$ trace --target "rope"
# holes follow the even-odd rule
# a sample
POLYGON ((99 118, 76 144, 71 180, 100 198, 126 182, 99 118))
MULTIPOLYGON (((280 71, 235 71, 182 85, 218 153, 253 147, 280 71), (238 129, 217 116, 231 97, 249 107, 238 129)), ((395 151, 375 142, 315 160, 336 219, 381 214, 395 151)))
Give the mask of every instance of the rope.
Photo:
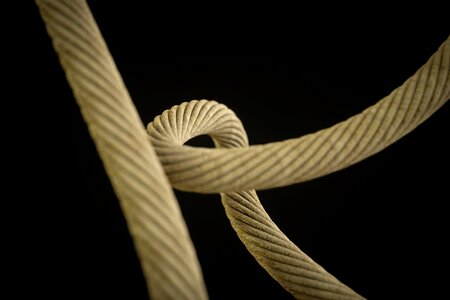
POLYGON ((184 221, 172 190, 146 134, 145 130, 104 41, 85 1, 77 0, 36 0, 39 9, 81 111, 121 205, 138 254, 152 299, 207 299, 207 295, 198 261, 184 221))
POLYGON ((176 106, 157 117, 146 127, 153 145, 172 184, 179 189, 200 192, 221 192, 222 203, 234 229, 248 250, 269 274, 298 299, 360 299, 361 297, 328 273, 305 254, 284 235, 264 210, 254 190, 243 192, 231 192, 254 188, 271 188, 313 179, 349 166, 380 151, 411 131, 447 101, 450 95, 450 39, 447 39, 429 61, 399 88, 373 106, 347 120, 313 134, 282 142, 248 147, 248 139, 241 122, 227 107, 214 101, 193 101, 176 106), (182 145, 191 138, 205 134, 210 135, 218 149, 198 148, 182 145))
MULTIPOLYGON (((299 299, 362 299, 357 294, 333 277, 311 259, 286 237, 271 219, 262 206, 255 191, 251 190, 246 192, 221 193, 222 202, 233 227, 243 243, 264 269, 286 289, 299 299)), ((241 123, 234 113, 225 106, 214 101, 201 100, 182 104, 164 112, 161 116, 156 117, 154 122, 149 124, 148 129, 153 143, 159 154, 162 161, 167 161, 166 168, 170 166, 172 159, 176 161, 173 156, 165 157, 164 151, 181 145, 191 138, 199 135, 206 134, 210 135, 218 148, 229 148, 248 147, 247 136, 241 123)), ((203 156, 206 149, 184 146, 189 150, 197 153, 197 157, 203 156)), ((182 153, 179 159, 183 159, 182 153)))
MULTIPOLYGON (((171 183, 176 189, 206 193, 211 193, 274 188, 307 181, 340 170, 358 162, 382 150, 414 129, 444 104, 450 97, 450 38, 448 38, 424 65, 400 87, 374 105, 354 116, 329 128, 294 139, 262 145, 256 145, 245 148, 223 149, 199 149, 181 145, 179 141, 170 140, 168 136, 158 135, 157 131, 165 131, 172 136, 175 128, 169 129, 174 123, 184 127, 191 117, 187 114, 178 120, 174 120, 174 111, 154 120, 156 132, 151 124, 148 129, 157 153, 171 183)), ((209 115, 214 114, 212 110, 202 113, 209 115)), ((237 130, 231 126, 229 130, 237 130)))
POLYGON ((82 0, 36 0, 70 85, 122 206, 152 297, 156 299, 206 299, 207 295, 194 249, 174 196, 164 172, 168 175, 170 182, 179 189, 207 193, 220 192, 227 215, 241 240, 256 259, 278 282, 298 299, 360 299, 361 297, 324 270, 297 247, 280 231, 264 210, 254 190, 283 186, 308 180, 339 170, 364 159, 388 146, 415 128, 448 100, 450 93, 450 38, 446 41, 422 68, 402 85, 375 105, 347 120, 313 134, 281 142, 248 147, 247 137, 239 119, 223 105, 203 100, 184 103, 165 112, 147 127, 160 162, 146 136, 141 122, 86 3, 82 0), (200 134, 209 134, 219 149, 194 148, 182 145, 189 139, 200 134))

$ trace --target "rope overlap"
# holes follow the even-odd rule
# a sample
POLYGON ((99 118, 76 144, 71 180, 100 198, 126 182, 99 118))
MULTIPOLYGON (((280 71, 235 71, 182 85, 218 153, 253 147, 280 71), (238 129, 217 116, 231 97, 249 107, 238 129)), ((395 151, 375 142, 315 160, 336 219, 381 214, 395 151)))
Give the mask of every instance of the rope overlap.
MULTIPOLYGON (((298 183, 317 178, 342 169, 354 164, 382 150, 410 132, 425 120, 450 98, 450 39, 447 39, 425 64, 410 78, 402 85, 377 103, 356 115, 331 127, 298 138, 261 145, 253 145, 247 148, 219 149, 192 149, 192 147, 166 147, 158 150, 159 140, 152 140, 171 184, 177 189, 205 193, 214 193, 255 189, 266 189, 298 183)), ((160 121, 170 120, 169 115, 160 121)), ((171 122, 163 125, 169 128, 171 122)))
MULTIPOLYGON (((358 299, 362 298, 327 272, 305 254, 283 234, 265 211, 254 189, 249 191, 221 193, 222 203, 233 227, 248 250, 265 270, 287 290, 300 299, 358 299)), ((183 103, 166 111, 146 127, 154 146, 165 168, 173 166, 175 156, 181 158, 181 164, 190 163, 187 169, 180 166, 179 170, 189 170, 196 167, 191 164, 192 160, 184 160, 185 152, 198 152, 196 157, 201 158, 205 155, 204 150, 188 146, 182 146, 186 141, 199 135, 209 135, 218 149, 248 148, 248 139, 242 124, 235 114, 224 105, 216 102, 203 100, 199 101, 194 100, 188 103, 183 103)))
POLYGON ((225 106, 214 101, 193 101, 176 106, 157 117, 147 128, 147 135, 88 6, 84 0, 36 0, 57 54, 122 207, 153 299, 208 299, 197 257, 169 182, 178 189, 203 193, 221 193, 222 202, 232 226, 245 246, 267 272, 298 299, 358 299, 363 298, 340 282, 305 254, 283 234, 262 207, 255 190, 284 186, 316 178, 347 167, 380 151, 411 131, 443 105, 450 98, 450 37, 445 41, 427 63, 402 85, 377 103, 358 114, 329 128, 294 139, 262 145, 249 146, 247 136, 240 120, 225 106), (183 145, 188 139, 205 133, 213 139, 216 149, 198 148, 183 145))

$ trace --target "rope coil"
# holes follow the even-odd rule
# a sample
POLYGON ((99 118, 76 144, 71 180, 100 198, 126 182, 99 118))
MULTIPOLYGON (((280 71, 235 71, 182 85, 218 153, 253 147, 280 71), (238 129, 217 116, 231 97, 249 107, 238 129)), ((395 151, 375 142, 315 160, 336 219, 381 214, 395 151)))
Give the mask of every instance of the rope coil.
MULTIPOLYGON (((283 234, 265 211, 254 189, 249 191, 221 193, 222 202, 225 208, 226 213, 234 229, 248 250, 265 270, 287 290, 299 299, 358 299, 362 298, 327 272, 305 254, 283 234)), ((199 135, 207 134, 212 138, 217 148, 248 148, 248 139, 242 124, 235 114, 224 105, 216 102, 203 100, 199 101, 194 100, 171 108, 155 118, 147 127, 151 140, 165 168, 172 166, 175 160, 170 150, 183 148, 187 151, 198 152, 196 157, 200 158, 205 155, 203 149, 186 146, 182 146, 186 141, 199 135)), ((183 152, 176 155, 186 164, 192 160, 183 160, 183 152)))
MULTIPOLYGON (((171 183, 175 188, 186 191, 205 193, 214 193, 255 189, 268 189, 302 182, 323 176, 350 166, 382 150, 413 130, 444 104, 450 98, 450 39, 447 39, 425 64, 401 86, 377 103, 356 115, 331 127, 298 138, 261 145, 253 145, 247 148, 221 149, 199 149, 178 145, 167 147, 160 147, 162 140, 156 136, 152 140, 160 160, 171 183)), ((168 127, 177 124, 172 113, 159 120, 170 135, 174 133, 168 127)))
POLYGON ((248 147, 248 139, 242 124, 232 111, 214 101, 193 101, 176 106, 166 111, 147 126, 151 141, 172 185, 181 190, 209 193, 220 192, 227 215, 233 227, 248 250, 269 274, 298 299, 358 299, 362 298, 339 281, 312 260, 287 238, 272 221, 263 208, 254 190, 278 187, 313 179, 350 166, 384 149, 414 129, 447 101, 450 96, 450 39, 447 39, 425 65, 402 85, 377 103, 358 114, 329 128, 295 139, 248 147), (189 139, 202 134, 210 135, 218 149, 198 148, 182 145, 189 139))

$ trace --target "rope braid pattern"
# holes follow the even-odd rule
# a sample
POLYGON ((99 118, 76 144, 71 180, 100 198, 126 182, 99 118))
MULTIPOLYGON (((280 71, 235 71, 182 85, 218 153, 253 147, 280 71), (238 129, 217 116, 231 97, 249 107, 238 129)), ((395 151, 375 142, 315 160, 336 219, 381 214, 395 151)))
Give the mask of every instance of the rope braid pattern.
POLYGON ((156 155, 103 39, 84 0, 36 0, 50 36, 73 92, 122 207, 153 299, 208 299, 196 253, 164 170, 173 186, 182 190, 210 193, 220 192, 227 215, 241 240, 256 259, 278 282, 298 299, 357 299, 362 298, 324 270, 292 243, 276 226, 264 210, 254 190, 285 186, 319 177, 349 166, 385 148, 415 128, 448 100, 450 93, 450 39, 446 40, 428 62, 400 87, 376 104, 350 119, 315 133, 286 141, 248 147, 247 137, 239 119, 225 106, 212 101, 194 101, 177 106, 159 116, 147 128, 159 159, 156 155), (209 133, 218 149, 196 148, 183 145, 189 138, 209 133))
MULTIPOLYGON (((299 299, 362 299, 358 295, 327 272, 305 254, 283 234, 265 211, 261 204, 255 191, 221 193, 222 202, 233 227, 243 243, 264 269, 286 289, 299 299)), ((150 123, 147 128, 153 144, 165 166, 171 166, 172 156, 165 161, 165 151, 176 147, 184 147, 189 150, 203 155, 203 149, 186 146, 181 146, 188 140, 196 136, 204 134, 210 135, 218 148, 238 148, 248 147, 248 139, 241 122, 232 111, 225 106, 214 101, 200 100, 182 104, 164 112, 161 116, 156 117, 154 122, 150 123)), ((179 157, 183 159, 183 154, 179 157)))
POLYGON ((234 113, 225 106, 216 102, 203 100, 184 103, 166 111, 146 127, 152 142, 172 185, 180 189, 205 193, 221 192, 222 202, 233 227, 249 251, 269 274, 298 299, 356 299, 361 297, 337 280, 307 256, 280 231, 264 210, 254 190, 243 192, 231 192, 254 188, 269 188, 283 186, 319 177, 349 166, 380 151, 411 131, 447 101, 450 95, 450 39, 447 39, 429 61, 401 86, 376 104, 361 113, 331 127, 299 138, 276 143, 248 147, 248 139, 241 123, 234 113), (182 145, 189 139, 202 134, 210 135, 218 149, 198 148, 182 145))
POLYGON ((115 191, 118 197, 138 254, 152 299, 208 299, 197 257, 172 189, 156 156, 140 119, 104 41, 85 1, 77 0, 36 0, 39 9, 81 111, 115 191))
MULTIPOLYGON (((444 104, 450 98, 450 38, 448 38, 424 65, 401 86, 377 103, 356 115, 331 127, 298 138, 261 145, 254 145, 247 148, 222 149, 194 148, 180 145, 158 136, 152 139, 167 176, 174 187, 181 190, 208 193, 228 192, 255 189, 266 189, 285 186, 310 180, 340 170, 358 162, 382 150, 414 129, 444 104)), ((180 123, 188 121, 192 117, 187 114, 174 120, 173 113, 156 121, 172 136, 180 123)), ((213 114, 214 110, 202 113, 213 114)), ((227 130, 238 130, 231 127, 227 130)))

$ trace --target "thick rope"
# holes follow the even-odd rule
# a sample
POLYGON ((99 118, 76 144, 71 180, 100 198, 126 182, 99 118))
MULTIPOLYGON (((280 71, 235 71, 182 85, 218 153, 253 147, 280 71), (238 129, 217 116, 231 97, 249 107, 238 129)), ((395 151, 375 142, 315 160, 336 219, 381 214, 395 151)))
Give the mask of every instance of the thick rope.
POLYGON ((254 190, 243 192, 231 192, 252 188, 267 188, 295 183, 325 175, 360 161, 390 145, 415 128, 448 100, 450 93, 450 39, 447 39, 430 60, 399 88, 373 106, 345 121, 323 130, 297 139, 248 148, 247 136, 239 119, 226 107, 213 101, 193 101, 176 106, 157 117, 147 128, 152 142, 172 184, 178 188, 201 192, 221 192, 222 202, 233 227, 249 251, 269 274, 298 299, 357 299, 362 298, 340 282, 312 260, 287 238, 265 212, 254 190), (218 149, 196 148, 182 145, 190 139, 203 134, 210 135, 218 149))
MULTIPOLYGON (((205 193, 226 192, 279 187, 314 179, 347 167, 360 161, 382 150, 411 131, 424 121, 448 100, 450 96, 450 38, 448 38, 424 65, 400 87, 374 105, 354 116, 329 128, 294 139, 262 145, 255 145, 248 148, 220 149, 196 148, 185 146, 166 137, 157 134, 158 130, 166 130, 167 134, 174 135, 175 128, 173 124, 184 127, 191 117, 187 114, 179 120, 174 119, 173 114, 155 120, 156 131, 151 132, 153 144, 172 185, 181 190, 205 193)), ((208 116, 216 112, 212 110, 204 113, 208 116)))
MULTIPOLYGON (((173 185, 181 189, 205 192, 230 192, 221 195, 227 214, 240 238, 262 266, 298 299, 351 299, 360 297, 325 271, 304 254, 282 234, 263 209, 254 191, 234 192, 256 188, 267 188, 291 184, 315 178, 349 166, 383 149, 409 132, 428 117, 448 99, 450 91, 449 76, 449 40, 447 40, 425 65, 403 85, 378 103, 359 114, 330 128, 297 139, 246 148, 222 149, 248 146, 246 135, 240 122, 227 108, 214 102, 196 101, 176 107, 163 115, 147 128, 173 185), (210 134, 220 149, 197 149, 182 145, 187 139, 200 134, 210 134)), ((84 0, 36 0, 54 45, 117 195, 121 201, 152 296, 156 299, 203 299, 207 298, 200 270, 191 242, 174 197, 151 146, 145 139, 142 125, 92 16, 84 0)))
POLYGON ((104 41, 85 1, 79 0, 36 0, 50 36, 66 75, 114 189, 119 199, 143 269, 152 299, 208 299, 201 272, 192 243, 172 190, 145 132, 145 130, 104 41))
MULTIPOLYGON (((262 267, 286 289, 299 299, 362 299, 358 295, 327 272, 305 254, 281 232, 265 211, 261 204, 255 190, 244 192, 234 192, 221 194, 223 205, 234 229, 251 254, 255 257, 262 267)), ((214 101, 201 100, 182 104, 166 111, 149 124, 148 129, 153 143, 160 153, 167 149, 184 143, 191 138, 199 135, 206 134, 210 135, 218 148, 227 148, 248 147, 248 140, 242 124, 232 111, 225 106, 214 101)), ((186 146, 202 155, 203 149, 186 146)))

